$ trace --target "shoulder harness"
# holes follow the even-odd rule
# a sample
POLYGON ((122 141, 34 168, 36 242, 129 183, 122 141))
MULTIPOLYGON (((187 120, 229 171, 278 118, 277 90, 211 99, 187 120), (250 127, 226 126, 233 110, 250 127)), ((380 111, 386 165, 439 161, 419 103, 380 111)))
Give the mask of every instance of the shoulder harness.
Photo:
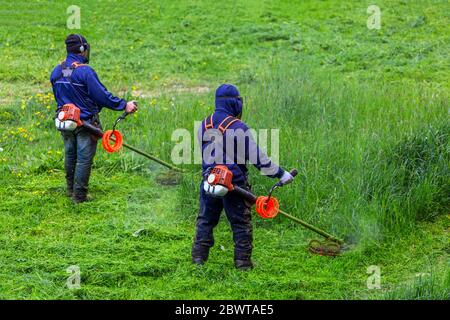
MULTIPOLYGON (((239 121, 240 120, 232 116, 228 116, 219 124, 218 129, 223 135, 227 129, 234 123, 237 121, 239 121)), ((212 115, 205 119, 204 126, 205 130, 211 129, 214 128, 213 117, 213 115, 212 115)))

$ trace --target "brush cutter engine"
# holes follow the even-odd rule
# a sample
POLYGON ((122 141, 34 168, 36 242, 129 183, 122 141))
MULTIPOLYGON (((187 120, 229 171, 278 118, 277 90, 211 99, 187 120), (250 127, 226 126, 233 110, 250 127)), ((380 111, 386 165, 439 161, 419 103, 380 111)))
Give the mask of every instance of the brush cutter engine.
POLYGON ((209 195, 217 197, 224 197, 228 192, 233 190, 234 188, 232 184, 232 180, 233 176, 232 172, 224 165, 218 165, 212 168, 207 176, 205 181, 203 183, 203 188, 205 192, 209 195))
POLYGON ((70 131, 74 131, 77 127, 82 125, 80 118, 80 109, 73 104, 69 103, 64 105, 60 110, 55 120, 55 125, 58 130, 70 131))

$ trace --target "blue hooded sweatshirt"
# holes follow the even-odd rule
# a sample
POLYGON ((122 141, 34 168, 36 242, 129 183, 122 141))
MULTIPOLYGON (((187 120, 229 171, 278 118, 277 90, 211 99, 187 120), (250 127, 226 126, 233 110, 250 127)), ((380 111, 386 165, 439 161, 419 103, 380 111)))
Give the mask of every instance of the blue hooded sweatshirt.
POLYGON ((215 112, 209 117, 203 120, 198 132, 199 145, 202 147, 202 165, 203 175, 207 174, 210 169, 218 164, 224 164, 233 172, 233 184, 244 185, 247 180, 248 170, 246 165, 250 162, 259 170, 271 178, 281 178, 284 172, 284 170, 270 160, 265 153, 261 150, 254 140, 247 125, 243 122, 239 120, 232 122, 223 135, 217 130, 222 122, 229 116, 238 117, 242 112, 242 102, 239 91, 235 86, 228 84, 223 84, 216 90, 215 105, 215 112), (224 138, 221 144, 216 144, 218 140, 208 134, 212 135, 219 134, 224 138), (208 123, 212 119, 213 128, 206 129, 208 123), (228 136, 230 129, 234 129, 235 136, 228 136), (222 156, 216 154, 217 149, 221 149, 222 156), (214 140, 216 145, 216 151, 210 151, 214 149, 213 142, 214 140), (227 143, 227 136, 234 139, 227 143), (243 133, 244 135, 238 136, 238 133, 243 133))
MULTIPOLYGON (((57 104, 58 110, 65 104, 72 103, 79 107, 81 112, 80 116, 81 120, 86 120, 90 119, 95 115, 99 113, 103 107, 119 111, 125 109, 127 102, 124 100, 114 96, 110 93, 100 81, 94 69, 87 65, 80 66, 74 70, 70 78, 72 85, 66 77, 61 77, 62 73, 62 68, 61 64, 54 68, 51 74, 50 81, 52 84, 54 94, 57 104)), ((87 59, 81 55, 69 53, 65 61, 67 66, 70 67, 72 63, 77 62, 82 64, 86 63, 87 59)))

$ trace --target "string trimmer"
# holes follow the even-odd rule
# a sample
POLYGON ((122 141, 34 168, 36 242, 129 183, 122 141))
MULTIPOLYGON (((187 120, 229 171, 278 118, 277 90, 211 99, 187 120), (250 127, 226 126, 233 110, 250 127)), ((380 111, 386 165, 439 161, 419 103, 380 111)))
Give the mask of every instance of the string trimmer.
POLYGON ((108 130, 104 132, 100 129, 87 122, 84 122, 83 125, 87 130, 96 136, 102 139, 102 145, 105 150, 109 153, 116 152, 120 150, 122 146, 139 154, 168 168, 178 172, 182 172, 181 169, 166 162, 160 159, 155 156, 141 150, 124 142, 122 134, 116 129, 117 124, 121 121, 125 119, 130 113, 125 112, 119 117, 118 117, 114 123, 112 130, 108 130), (113 144, 110 143, 112 140, 113 144))
MULTIPOLYGON (((273 219, 279 214, 280 214, 310 230, 324 237, 326 241, 312 240, 309 243, 309 251, 316 254, 332 256, 336 256, 341 252, 344 241, 306 222, 279 209, 279 203, 277 199, 272 196, 273 191, 278 188, 283 186, 282 182, 277 182, 270 190, 268 196, 256 196, 251 192, 241 187, 232 184, 232 180, 233 174, 225 165, 216 165, 207 176, 206 182, 208 183, 208 187, 219 188, 219 190, 209 190, 213 193, 219 193, 234 192, 240 195, 248 202, 256 205, 256 211, 261 218, 266 219, 273 219)), ((298 173, 296 169, 294 169, 290 172, 293 177, 298 173)))

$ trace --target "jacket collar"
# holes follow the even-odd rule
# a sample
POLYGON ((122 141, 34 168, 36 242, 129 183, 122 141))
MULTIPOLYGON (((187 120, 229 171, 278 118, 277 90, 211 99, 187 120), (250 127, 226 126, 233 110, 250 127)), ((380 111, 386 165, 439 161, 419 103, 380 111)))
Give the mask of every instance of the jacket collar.
POLYGON ((83 56, 78 54, 72 53, 68 53, 67 57, 66 58, 66 63, 67 65, 71 65, 73 62, 86 63, 87 61, 87 59, 83 56))

